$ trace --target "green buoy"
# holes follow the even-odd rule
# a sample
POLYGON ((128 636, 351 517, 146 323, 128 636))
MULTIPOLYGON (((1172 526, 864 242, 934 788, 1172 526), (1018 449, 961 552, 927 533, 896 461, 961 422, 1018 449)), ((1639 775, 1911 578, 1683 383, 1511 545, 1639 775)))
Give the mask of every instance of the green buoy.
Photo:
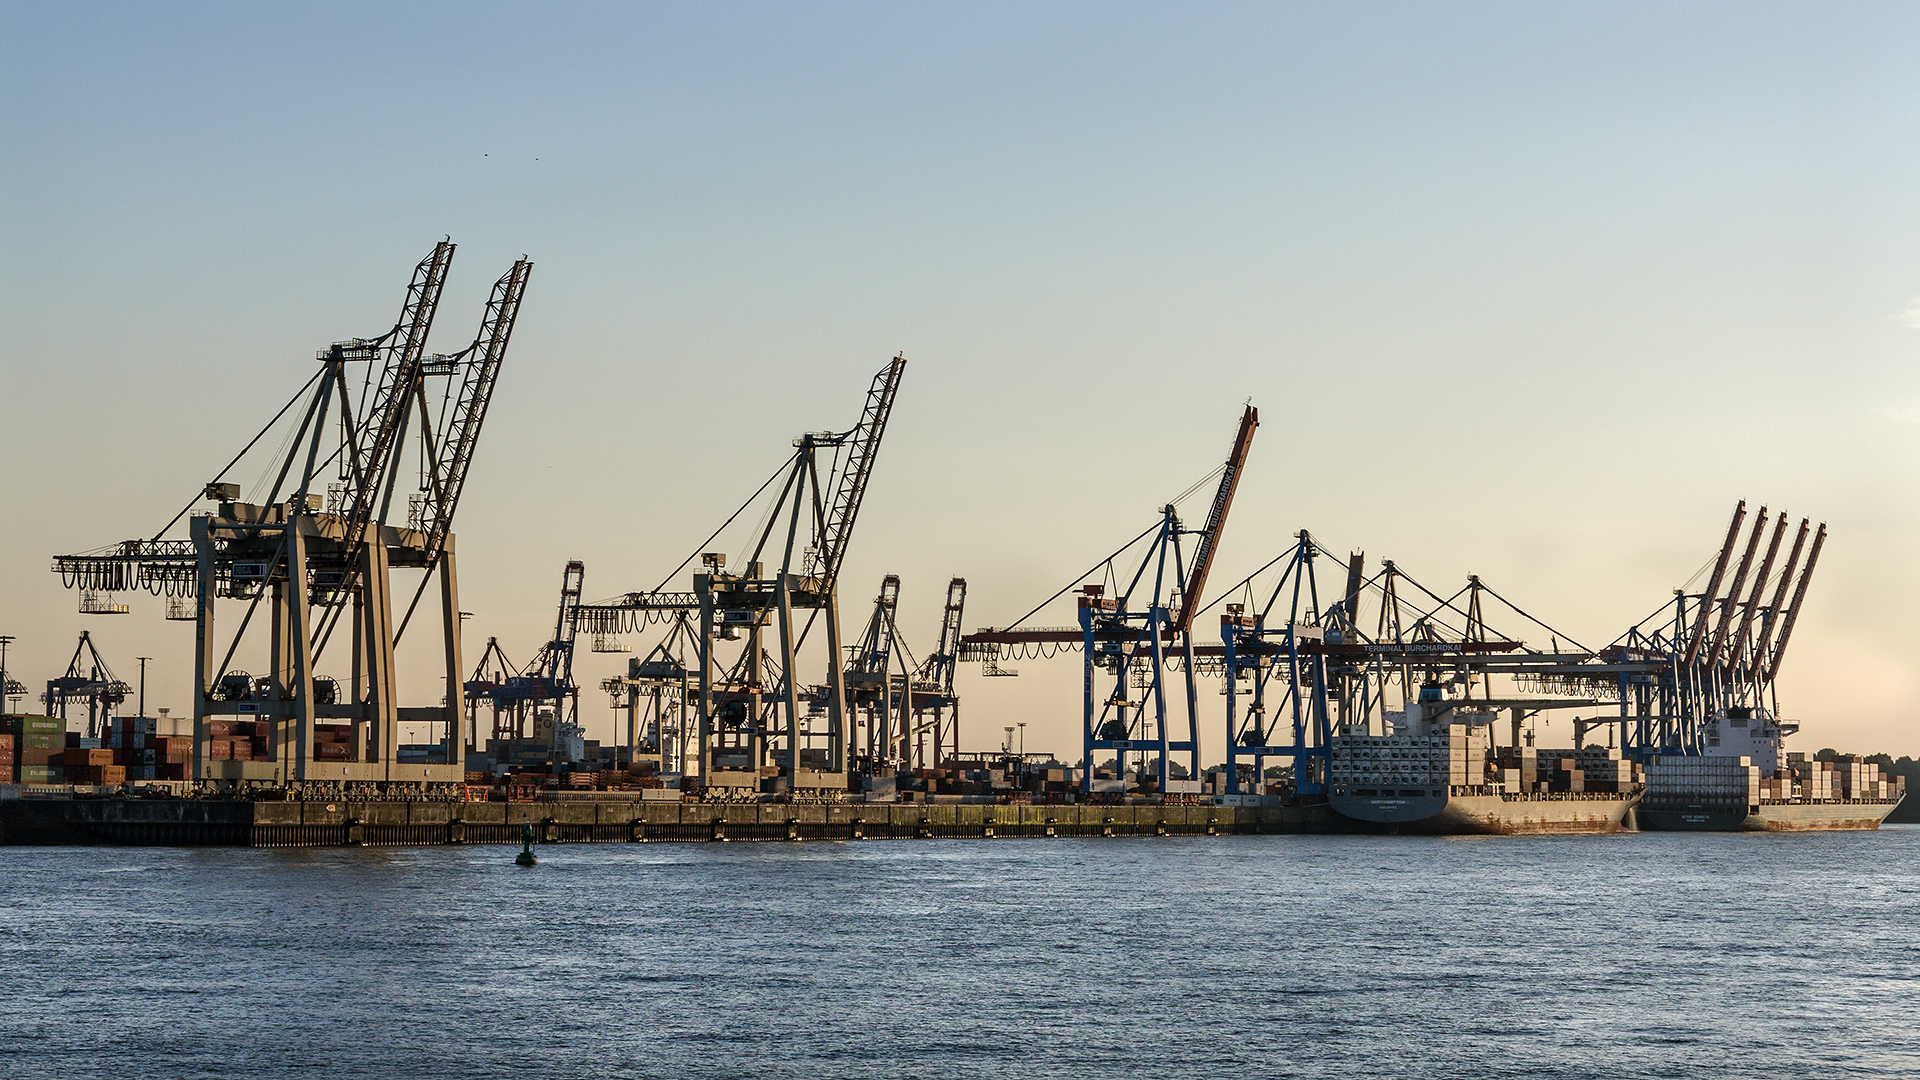
POLYGON ((523 851, 516 857, 515 862, 521 866, 533 866, 537 864, 537 858, 532 851, 531 847, 534 837, 534 830, 532 824, 526 824, 523 829, 523 851))

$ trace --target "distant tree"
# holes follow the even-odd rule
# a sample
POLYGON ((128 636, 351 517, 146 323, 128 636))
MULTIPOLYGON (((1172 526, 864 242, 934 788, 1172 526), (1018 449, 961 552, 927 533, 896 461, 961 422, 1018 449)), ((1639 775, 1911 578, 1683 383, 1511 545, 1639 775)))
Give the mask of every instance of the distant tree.
POLYGON ((1283 766, 1273 766, 1265 770, 1264 775, 1266 779, 1282 779, 1286 777, 1287 773, 1287 767, 1283 766))
POLYGON ((1838 756, 1836 752, 1833 748, 1823 748, 1815 754, 1815 759, 1821 761, 1833 761, 1838 756))
POLYGON ((1191 776, 1186 766, 1176 761, 1168 761, 1168 774, 1171 779, 1187 779, 1191 776))
POLYGON ((1885 770, 1890 771, 1894 764, 1894 760, 1890 755, 1882 753, 1866 756, 1864 759, 1865 762, 1881 766, 1885 770))

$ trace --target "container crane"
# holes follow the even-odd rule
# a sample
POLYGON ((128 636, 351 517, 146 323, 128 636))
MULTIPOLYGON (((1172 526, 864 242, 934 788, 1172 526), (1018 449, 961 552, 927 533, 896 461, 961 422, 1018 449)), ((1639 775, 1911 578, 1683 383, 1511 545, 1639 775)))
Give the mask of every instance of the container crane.
POLYGON ((938 648, 921 664, 910 703, 913 720, 914 758, 919 767, 944 768, 947 758, 959 750, 958 724, 959 699, 955 691, 955 678, 958 665, 967 582, 964 578, 955 577, 950 581, 944 607, 938 648), (932 757, 926 755, 926 737, 931 733, 932 757))
POLYGON ((548 750, 556 747, 560 723, 578 723, 578 687, 573 683, 572 664, 576 632, 575 611, 580 604, 584 579, 584 563, 575 559, 565 564, 559 597, 555 633, 525 666, 517 666, 509 661, 495 639, 490 637, 486 654, 465 687, 470 715, 477 716, 479 702, 489 703, 494 721, 491 742, 498 743, 529 738, 528 720, 537 719, 542 709, 550 706, 555 724, 548 750))
POLYGON ((642 657, 629 657, 627 674, 604 679, 601 685, 612 697, 616 708, 624 707, 626 714, 626 741, 630 761, 653 756, 663 772, 684 773, 693 676, 685 658, 689 647, 698 648, 697 635, 690 613, 684 610, 673 613, 669 634, 642 657))
POLYGON ((66 721, 68 703, 85 701, 88 708, 86 738, 99 738, 106 723, 132 692, 130 685, 115 677, 91 640, 89 631, 81 631, 77 646, 64 675, 48 681, 44 699, 49 712, 66 721), (83 666, 82 657, 90 658, 83 666))
POLYGON ((907 361, 897 355, 872 378, 857 425, 843 432, 807 433, 796 440, 788 461, 734 517, 785 477, 740 572, 729 571, 722 552, 702 552, 692 591, 631 593, 605 603, 582 606, 578 616, 596 636, 622 633, 681 612, 699 613, 699 667, 695 685, 696 763, 701 785, 722 790, 760 790, 760 768, 776 765, 794 790, 845 791, 853 747, 838 614, 837 577, 861 507, 907 361), (814 622, 824 623, 827 659, 826 686, 817 690, 801 686, 795 665, 814 622), (722 662, 723 642, 744 641, 730 661, 722 662), (805 613, 805 625, 795 626, 795 613, 805 613))
POLYGON ((849 709, 855 728, 866 728, 862 771, 875 776, 893 776, 906 758, 905 745, 907 737, 903 699, 911 699, 910 669, 897 628, 896 613, 900 587, 899 577, 890 573, 883 578, 868 625, 856 643, 848 646, 844 675, 849 709))
POLYGON ((1246 406, 1202 529, 1185 528, 1171 503, 1161 509, 1160 521, 1057 594, 1056 598, 1104 567, 1111 575, 1116 559, 1146 539, 1145 554, 1126 582, 1109 595, 1105 584, 1082 585, 1077 600, 1080 632, 1064 629, 1022 629, 1018 626, 981 629, 961 640, 967 655, 996 661, 999 646, 1010 644, 1080 644, 1084 663, 1083 737, 1086 793, 1095 792, 1096 751, 1114 752, 1117 776, 1111 790, 1123 790, 1132 755, 1140 755, 1142 768, 1151 766, 1161 791, 1169 790, 1173 754, 1185 754, 1189 777, 1199 773, 1198 699, 1195 677, 1197 655, 1190 630, 1258 424, 1257 409, 1246 406), (1168 661, 1179 659, 1185 691, 1183 735, 1176 737, 1169 714, 1168 661), (1198 536, 1190 561, 1183 552, 1182 537, 1198 536))
POLYGON ((202 492, 217 508, 189 519, 189 539, 163 539, 186 510, 151 538, 55 559, 54 569, 83 595, 141 587, 170 598, 169 618, 191 598, 196 631, 194 779, 226 786, 305 784, 334 787, 372 783, 455 783, 462 779, 458 730, 463 694, 453 520, 532 267, 524 257, 496 282, 475 339, 452 355, 429 355, 425 350, 455 246, 444 240, 416 267, 395 326, 380 337, 346 339, 319 353, 320 368, 202 492), (446 694, 441 706, 403 710, 398 704, 393 648, 431 579, 440 581, 446 694), (264 499, 248 503, 224 476, 290 414, 301 417, 264 499), (271 761, 213 761, 208 753, 209 720, 235 714, 268 728, 271 761), (396 760, 402 720, 445 724, 447 765, 402 765, 396 760), (313 671, 343 621, 349 629, 352 676, 341 695, 313 671), (341 722, 352 731, 347 761, 315 759, 316 723, 341 722), (406 523, 391 518, 394 498, 408 461, 417 462, 422 490, 406 523), (414 597, 395 628, 392 570, 424 570, 414 597), (222 599, 246 601, 237 629, 224 643, 216 634, 215 611, 222 599), (254 681, 231 666, 243 647, 266 655, 268 676, 254 681), (265 634, 247 633, 264 605, 265 634))

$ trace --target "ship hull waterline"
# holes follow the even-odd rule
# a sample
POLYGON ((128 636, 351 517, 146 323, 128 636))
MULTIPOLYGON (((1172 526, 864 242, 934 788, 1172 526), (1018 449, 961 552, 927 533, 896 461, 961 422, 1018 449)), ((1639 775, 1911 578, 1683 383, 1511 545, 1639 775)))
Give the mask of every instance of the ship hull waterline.
POLYGON ((1866 802, 1762 802, 1756 811, 1694 805, 1641 805, 1636 815, 1641 828, 1650 831, 1775 832, 1824 831, 1874 831, 1900 804, 1900 800, 1866 802))
POLYGON ((1634 809, 1639 794, 1604 797, 1510 797, 1491 795, 1360 796, 1339 794, 1329 799, 1331 806, 1355 831, 1427 835, 1597 834, 1635 831, 1634 809))

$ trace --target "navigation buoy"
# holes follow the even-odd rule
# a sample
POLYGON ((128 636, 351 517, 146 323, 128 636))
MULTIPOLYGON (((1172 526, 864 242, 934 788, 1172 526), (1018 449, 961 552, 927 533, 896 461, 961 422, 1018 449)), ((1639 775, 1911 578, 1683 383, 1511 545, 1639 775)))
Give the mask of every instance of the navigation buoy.
POLYGON ((532 824, 526 824, 523 829, 523 850, 515 859, 516 864, 529 867, 536 865, 538 860, 531 849, 534 837, 534 830, 532 824))

